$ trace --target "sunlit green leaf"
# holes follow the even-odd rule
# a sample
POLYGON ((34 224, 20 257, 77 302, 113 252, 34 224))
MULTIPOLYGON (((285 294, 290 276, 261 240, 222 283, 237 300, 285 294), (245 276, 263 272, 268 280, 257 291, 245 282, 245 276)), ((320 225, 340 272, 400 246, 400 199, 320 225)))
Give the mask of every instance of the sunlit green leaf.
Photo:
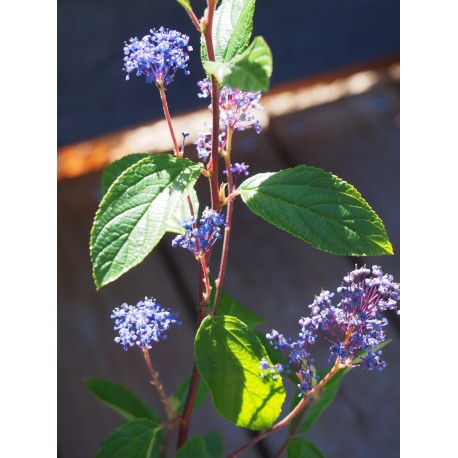
MULTIPOLYGON (((223 0, 214 15, 213 22, 213 38, 215 57, 216 62, 227 62, 247 48, 252 34, 253 26, 253 17, 255 6, 255 0, 223 0)), ((202 40, 201 53, 202 63, 208 60, 204 42, 202 40)))
POLYGON ((255 430, 267 429, 271 426, 280 413, 285 396, 285 392, 281 377, 274 379, 270 376, 262 378, 260 374, 259 363, 262 358, 268 359, 267 353, 253 332, 237 318, 226 315, 213 318, 209 317, 205 318, 198 331, 195 342, 195 356, 198 369, 202 377, 210 388, 213 404, 220 415, 237 425, 255 430))
POLYGON ((160 154, 146 157, 125 170, 113 183, 104 197, 96 214, 91 234, 91 257, 93 265, 93 274, 96 285, 99 288, 113 281, 139 263, 149 254, 172 225, 176 223, 176 216, 201 173, 202 164, 196 164, 185 158, 178 159, 168 154, 160 154))
POLYGON ((299 165, 300 166, 275 173, 263 173, 248 178, 238 188, 243 200, 251 211, 275 226, 303 240, 318 249, 339 255, 362 256, 392 254, 392 248, 381 220, 353 186, 328 172, 318 168, 299 165))
POLYGON ((261 91, 267 91, 269 87, 270 79, 272 72, 272 55, 270 49, 265 41, 262 37, 256 37, 248 48, 241 54, 235 57, 230 62, 205 62, 204 67, 207 72, 214 75, 221 85, 252 92, 261 91))

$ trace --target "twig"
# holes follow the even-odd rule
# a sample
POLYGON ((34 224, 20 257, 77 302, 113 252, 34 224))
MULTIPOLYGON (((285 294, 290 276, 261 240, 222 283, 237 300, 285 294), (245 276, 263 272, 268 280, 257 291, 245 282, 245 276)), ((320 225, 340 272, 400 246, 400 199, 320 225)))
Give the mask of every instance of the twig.
POLYGON ((164 391, 161 382, 160 382, 158 373, 154 371, 148 350, 145 346, 142 346, 142 349, 147 366, 152 378, 151 382, 156 388, 159 394, 160 398, 162 402, 165 406, 167 413, 173 418, 179 417, 172 407, 169 400, 164 391))

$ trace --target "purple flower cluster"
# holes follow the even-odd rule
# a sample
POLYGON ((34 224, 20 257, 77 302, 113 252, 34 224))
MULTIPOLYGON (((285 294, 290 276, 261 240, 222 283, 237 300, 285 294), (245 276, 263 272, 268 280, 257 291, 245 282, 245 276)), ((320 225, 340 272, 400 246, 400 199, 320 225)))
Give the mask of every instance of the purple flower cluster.
MULTIPOLYGON (((249 127, 253 127, 257 134, 261 132, 262 128, 252 111, 254 109, 263 109, 259 102, 261 96, 261 92, 248 92, 227 87, 223 87, 220 91, 220 98, 219 102, 220 108, 220 120, 219 151, 223 152, 226 146, 226 132, 228 127, 241 131, 249 127)), ((200 132, 198 138, 194 143, 197 148, 199 158, 205 161, 209 156, 211 149, 211 132, 200 132)), ((201 91, 198 96, 202 98, 206 98, 211 96, 211 84, 208 79, 205 79, 197 83, 201 91)))
POLYGON ((222 214, 210 209, 206 207, 199 222, 199 226, 198 227, 195 218, 190 218, 180 223, 186 231, 184 235, 178 235, 172 242, 172 246, 175 247, 179 246, 189 250, 198 258, 209 251, 216 241, 218 239, 222 238, 221 230, 219 226, 225 226, 224 218, 222 214))
POLYGON ((290 372, 289 368, 280 363, 274 364, 276 365, 272 365, 264 358, 262 358, 260 362, 259 368, 262 369, 261 375, 262 379, 265 375, 265 371, 268 371, 272 376, 274 380, 278 378, 278 374, 285 372, 286 373, 290 373, 290 372))
POLYGON ((273 379, 278 373, 294 371, 299 378, 300 382, 298 386, 301 396, 312 389, 313 385, 313 379, 317 379, 311 367, 312 359, 309 349, 315 342, 317 336, 314 331, 302 317, 299 323, 302 327, 297 340, 287 339, 275 330, 273 330, 265 336, 275 348, 281 350, 288 362, 286 366, 279 363, 271 366, 262 358, 259 368, 262 370, 261 377, 264 377, 265 369, 274 374, 273 379))
MULTIPOLYGON (((197 140, 193 142, 196 146, 197 151, 199 159, 203 161, 207 160, 210 154, 211 150, 211 132, 207 131, 208 132, 199 132, 197 140)), ((219 150, 220 152, 224 151, 226 144, 226 135, 224 130, 219 136, 219 150)))
MULTIPOLYGON (((249 174, 249 170, 248 172, 249 165, 248 165, 243 162, 239 163, 231 164, 230 171, 231 171, 234 183, 236 183, 239 177, 242 175, 248 176, 249 174)), ((227 173, 226 169, 225 171, 224 169, 223 174, 227 174, 227 173)))
MULTIPOLYGON (((220 106, 220 128, 224 129, 228 127, 241 131, 249 127, 253 127, 257 134, 261 132, 262 128, 259 122, 255 117, 251 109, 257 109, 261 111, 262 107, 259 103, 261 96, 261 92, 249 92, 238 89, 233 89, 225 86, 221 88, 219 104, 220 106)), ((207 79, 197 83, 201 91, 198 95, 201 98, 206 98, 211 96, 211 82, 207 79)))
POLYGON ((189 57, 188 51, 192 51, 192 47, 188 45, 189 37, 177 31, 166 29, 162 27, 158 30, 154 29, 150 30, 151 35, 146 35, 140 41, 137 37, 129 39, 129 43, 125 42, 124 51, 124 70, 129 74, 125 77, 128 81, 130 73, 135 72, 136 76, 145 75, 147 83, 155 83, 158 85, 166 86, 174 80, 174 77, 178 69, 182 69, 186 75, 188 75, 187 64, 189 57))
MULTIPOLYGON (((331 343, 329 362, 335 362, 339 357, 339 362, 350 367, 362 366, 369 370, 382 370, 387 364, 381 358, 382 353, 377 347, 387 338, 383 328, 389 323, 381 314, 387 310, 397 310, 397 303, 400 297, 400 285, 394 282, 391 275, 384 274, 380 266, 373 266, 371 271, 365 267, 357 268, 344 277, 344 284, 336 289, 341 301, 335 306, 331 304, 334 293, 322 290, 310 306, 310 317, 302 317, 299 323, 302 328, 297 341, 288 340, 274 330, 266 336, 275 347, 280 349, 288 359, 290 368, 297 373, 302 382, 299 388, 302 394, 310 391, 313 374, 310 369, 311 358, 309 348, 316 340, 318 331, 322 331, 326 340, 331 343)), ((261 361, 261 369, 278 370, 275 366, 267 367, 265 361, 261 361)))
POLYGON ((334 361, 339 357, 341 361, 354 366, 362 365, 370 370, 376 369, 381 370, 387 365, 380 357, 382 351, 377 351, 378 345, 386 339, 386 334, 383 329, 388 323, 387 319, 381 316, 381 313, 387 310, 397 310, 397 305, 400 295, 400 289, 399 284, 394 282, 392 276, 384 274, 380 266, 373 266, 372 271, 364 267, 350 272, 344 279, 344 283, 337 290, 340 300, 336 307, 331 304, 331 297, 335 295, 323 290, 309 307, 311 311, 310 321, 312 326, 325 332, 327 340, 331 342, 330 353, 330 361, 334 361), (362 352, 367 352, 366 356, 358 356, 362 352))
POLYGON ((120 343, 124 346, 124 350, 135 345, 150 349, 152 341, 159 342, 159 339, 165 340, 167 336, 164 332, 169 329, 171 324, 181 325, 176 314, 171 313, 169 309, 162 308, 154 299, 145 298, 145 300, 138 302, 136 306, 129 305, 125 303, 120 307, 113 310, 111 318, 115 319, 115 325, 114 330, 118 331, 119 335, 114 339, 116 343, 120 343))

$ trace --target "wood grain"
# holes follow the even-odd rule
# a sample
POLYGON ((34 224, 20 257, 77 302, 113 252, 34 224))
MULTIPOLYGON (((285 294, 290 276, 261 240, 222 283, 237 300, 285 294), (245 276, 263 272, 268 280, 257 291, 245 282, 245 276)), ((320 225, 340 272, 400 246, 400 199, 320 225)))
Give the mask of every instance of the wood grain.
MULTIPOLYGON (((120 423, 119 417, 97 402, 83 386, 82 377, 103 377, 124 384, 157 408, 161 408, 157 395, 148 382, 148 375, 140 353, 133 350, 125 352, 113 342, 114 334, 109 316, 112 309, 124 302, 134 303, 146 296, 155 296, 160 303, 179 311, 183 326, 170 332, 169 340, 154 347, 152 357, 167 393, 172 393, 192 367, 193 315, 197 297, 197 265, 185 250, 171 248, 169 235, 141 266, 137 267, 114 283, 96 292, 91 277, 88 243, 90 228, 99 197, 98 184, 100 176, 99 172, 59 182, 58 206, 59 330, 59 457, 64 458, 92 457, 105 436, 120 423)), ((354 185, 384 221, 395 250, 395 256, 362 259, 369 265, 380 264, 399 280, 399 85, 385 79, 368 91, 273 119, 260 136, 248 131, 237 135, 234 140, 233 162, 248 162, 251 174, 267 171, 275 171, 301 163, 322 167, 354 185)), ((320 289, 335 289, 357 260, 339 257, 318 251, 251 214, 241 201, 237 201, 227 275, 224 289, 243 304, 265 317, 268 321, 258 329, 266 333, 272 327, 294 338, 299 330, 297 322, 320 289)), ((389 458, 399 456, 399 323, 397 317, 393 317, 388 333, 395 340, 384 351, 388 366, 384 373, 365 373, 356 369, 346 377, 335 402, 306 436, 318 444, 327 458, 389 458)), ((195 413, 191 434, 222 430, 226 438, 226 452, 232 451, 248 439, 249 434, 216 416, 209 400, 195 413)), ((264 449, 256 449, 243 455, 247 457, 273 456, 284 440, 285 431, 262 441, 264 449)), ((316 366, 326 364, 326 345, 317 349, 316 366)), ((199 188, 202 205, 206 202, 207 185, 203 182, 199 188)), ((218 253, 215 249, 211 272, 216 275, 218 253)))

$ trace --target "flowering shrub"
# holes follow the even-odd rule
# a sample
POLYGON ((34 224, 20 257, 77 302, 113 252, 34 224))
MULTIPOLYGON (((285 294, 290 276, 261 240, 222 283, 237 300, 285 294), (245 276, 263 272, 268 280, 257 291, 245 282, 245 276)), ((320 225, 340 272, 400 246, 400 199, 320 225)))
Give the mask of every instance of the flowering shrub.
POLYGON ((319 402, 323 394, 332 400, 341 376, 354 367, 381 371, 387 364, 382 358, 382 347, 386 342, 387 310, 398 310, 399 284, 379 266, 359 267, 346 275, 334 294, 323 289, 309 306, 309 315, 297 318, 300 329, 296 341, 273 329, 263 339, 254 333, 254 313, 240 305, 229 307, 230 297, 223 292, 235 199, 243 201, 254 214, 320 250, 339 255, 360 256, 392 254, 392 248, 381 220, 353 186, 324 170, 303 165, 273 173, 257 174, 248 178, 250 165, 231 161, 233 134, 248 128, 262 131, 255 112, 261 109, 261 94, 268 89, 272 68, 272 55, 263 37, 255 37, 250 44, 255 0, 222 0, 217 10, 215 0, 208 0, 204 15, 198 20, 189 0, 178 0, 201 35, 202 42, 201 59, 208 78, 197 83, 200 98, 210 98, 211 129, 200 133, 193 141, 200 161, 194 162, 184 156, 184 146, 189 133, 182 132, 182 144, 178 145, 165 93, 180 71, 188 76, 189 36, 161 27, 140 39, 134 37, 124 44, 124 71, 143 78, 157 87, 171 139, 173 154, 132 154, 107 167, 103 177, 103 196, 91 231, 91 254, 95 284, 99 288, 115 280, 140 262, 155 248, 166 232, 177 232, 171 246, 188 249, 200 265, 198 321, 194 344, 195 359, 191 377, 185 383, 186 399, 177 406, 165 392, 148 351, 167 337, 170 327, 182 324, 174 312, 146 297, 135 306, 124 304, 113 310, 115 341, 128 350, 131 346, 142 351, 151 379, 165 408, 165 419, 144 406, 134 395, 119 385, 98 379, 86 380, 88 388, 105 403, 124 415, 126 421, 102 444, 97 456, 122 458, 159 456, 159 451, 165 454, 164 431, 178 428, 177 456, 216 457, 223 453, 209 450, 203 436, 187 437, 198 390, 211 394, 213 404, 217 412, 235 425, 260 432, 229 456, 236 457, 270 434, 290 425, 289 446, 286 442, 276 456, 287 450, 288 456, 322 456, 315 445, 299 436, 306 409, 314 406, 316 419, 329 402, 319 402), (329 359, 317 371, 313 355, 314 344, 321 339, 329 345, 329 359), (200 217, 195 185, 199 179, 208 180, 210 196, 200 217), (292 381, 296 390, 296 401, 290 411, 279 418, 286 396, 284 384, 292 381), (211 256, 220 252, 220 267, 216 275, 209 270, 211 256))

